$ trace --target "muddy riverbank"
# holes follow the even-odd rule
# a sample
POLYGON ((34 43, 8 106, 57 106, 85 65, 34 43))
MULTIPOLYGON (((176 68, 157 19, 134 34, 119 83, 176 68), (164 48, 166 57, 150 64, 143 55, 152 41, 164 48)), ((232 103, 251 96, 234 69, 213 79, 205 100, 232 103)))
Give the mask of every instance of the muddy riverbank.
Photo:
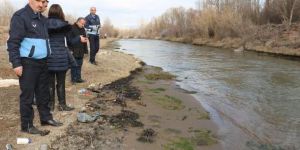
POLYGON ((217 129, 215 125, 210 119, 209 115, 200 105, 195 98, 190 95, 191 92, 180 89, 172 80, 173 76, 164 72, 159 68, 146 66, 133 72, 131 76, 118 80, 105 86, 97 85, 89 88, 90 91, 96 95, 88 101, 82 109, 85 113, 92 114, 100 113, 100 117, 97 121, 90 123, 81 123, 75 122, 69 125, 65 133, 55 139, 51 144, 52 149, 62 150, 73 149, 125 149, 132 150, 145 149, 149 150, 158 149, 181 149, 185 150, 190 149, 199 149, 218 150, 222 149, 216 137, 217 129))
MULTIPOLYGON (((170 77, 168 73, 162 73, 161 69, 153 67, 146 67, 134 72, 131 72, 142 66, 141 61, 130 55, 114 51, 107 44, 116 39, 102 41, 102 51, 97 55, 98 67, 87 63, 88 56, 85 59, 82 77, 88 81, 82 84, 71 85, 69 72, 66 83, 67 103, 76 108, 73 112, 62 112, 54 111, 54 118, 63 122, 64 126, 58 128, 48 127, 43 127, 39 125, 37 109, 35 107, 35 124, 38 128, 52 131, 46 136, 33 136, 19 132, 19 87, 15 85, 0 88, 0 92, 1 100, 0 104, 1 110, 0 120, 1 124, 1 130, 0 147, 4 148, 7 143, 13 144, 14 150, 28 150, 39 149, 40 145, 46 143, 53 149, 112 149, 154 149, 171 149, 175 147, 185 149, 197 149, 220 150, 221 146, 216 135, 218 129, 213 122, 209 119, 209 115, 201 106, 190 94, 191 92, 183 90, 176 86, 173 80, 166 80, 170 77), (78 113, 83 111, 92 115, 99 111, 100 115, 97 121, 90 123, 78 123, 77 118, 78 113), (33 142, 27 145, 16 145, 16 137, 22 137, 31 138, 33 142), (162 77, 165 80, 158 80, 162 77), (90 89, 85 92, 80 92, 85 90, 90 89)), ((7 53, 2 46, 1 55, 2 58, 1 67, 7 71, 1 72, 1 79, 16 79, 7 60, 7 53)))

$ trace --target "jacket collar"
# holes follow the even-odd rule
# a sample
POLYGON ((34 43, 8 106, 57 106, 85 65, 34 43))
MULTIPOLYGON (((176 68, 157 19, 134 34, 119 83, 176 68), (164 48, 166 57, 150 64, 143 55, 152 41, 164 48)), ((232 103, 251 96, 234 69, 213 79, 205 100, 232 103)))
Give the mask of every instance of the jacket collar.
POLYGON ((90 13, 90 17, 95 18, 97 17, 97 14, 94 15, 90 13))
POLYGON ((29 5, 28 3, 25 7, 26 11, 30 14, 33 19, 41 19, 41 13, 37 13, 33 11, 33 10, 29 5))

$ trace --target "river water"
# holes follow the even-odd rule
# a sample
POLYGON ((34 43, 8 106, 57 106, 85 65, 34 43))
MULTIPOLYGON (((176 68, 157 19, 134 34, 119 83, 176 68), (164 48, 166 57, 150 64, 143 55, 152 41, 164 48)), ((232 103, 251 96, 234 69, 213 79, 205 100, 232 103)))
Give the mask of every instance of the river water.
POLYGON ((194 95, 210 114, 212 119, 219 127, 218 137, 224 148, 230 150, 242 150, 252 149, 256 150, 273 149, 300 149, 300 61, 298 60, 272 56, 260 53, 247 51, 241 52, 236 52, 229 50, 196 46, 185 44, 154 40, 121 40, 116 42, 120 47, 120 51, 134 55, 150 65, 162 67, 166 71, 170 72, 177 75, 177 83, 183 88, 192 91, 197 91, 194 95))

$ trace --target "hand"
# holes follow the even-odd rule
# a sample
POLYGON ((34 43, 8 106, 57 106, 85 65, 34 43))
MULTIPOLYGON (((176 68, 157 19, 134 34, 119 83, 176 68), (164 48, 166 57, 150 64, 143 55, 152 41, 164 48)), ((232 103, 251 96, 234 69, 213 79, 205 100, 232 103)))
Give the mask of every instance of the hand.
POLYGON ((23 68, 24 67, 20 66, 18 67, 17 67, 13 69, 15 73, 18 77, 21 77, 22 76, 23 68))
POLYGON ((88 39, 85 37, 81 35, 80 37, 80 41, 83 43, 87 43, 88 39))

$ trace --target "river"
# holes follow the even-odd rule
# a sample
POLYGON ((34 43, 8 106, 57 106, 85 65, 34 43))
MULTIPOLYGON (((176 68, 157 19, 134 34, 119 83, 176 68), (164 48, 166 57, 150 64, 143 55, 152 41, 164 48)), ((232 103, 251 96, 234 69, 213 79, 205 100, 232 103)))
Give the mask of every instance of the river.
POLYGON ((231 50, 195 46, 187 44, 154 40, 150 40, 128 39, 129 40, 120 40, 115 43, 120 47, 120 51, 134 55, 145 62, 149 65, 158 66, 171 73, 177 75, 177 84, 183 88, 192 91, 197 91, 194 95, 210 114, 212 119, 219 127, 218 137, 225 150, 270 149, 300 149, 300 59, 296 60, 280 57, 276 57, 260 53, 250 51, 238 52, 231 50))

